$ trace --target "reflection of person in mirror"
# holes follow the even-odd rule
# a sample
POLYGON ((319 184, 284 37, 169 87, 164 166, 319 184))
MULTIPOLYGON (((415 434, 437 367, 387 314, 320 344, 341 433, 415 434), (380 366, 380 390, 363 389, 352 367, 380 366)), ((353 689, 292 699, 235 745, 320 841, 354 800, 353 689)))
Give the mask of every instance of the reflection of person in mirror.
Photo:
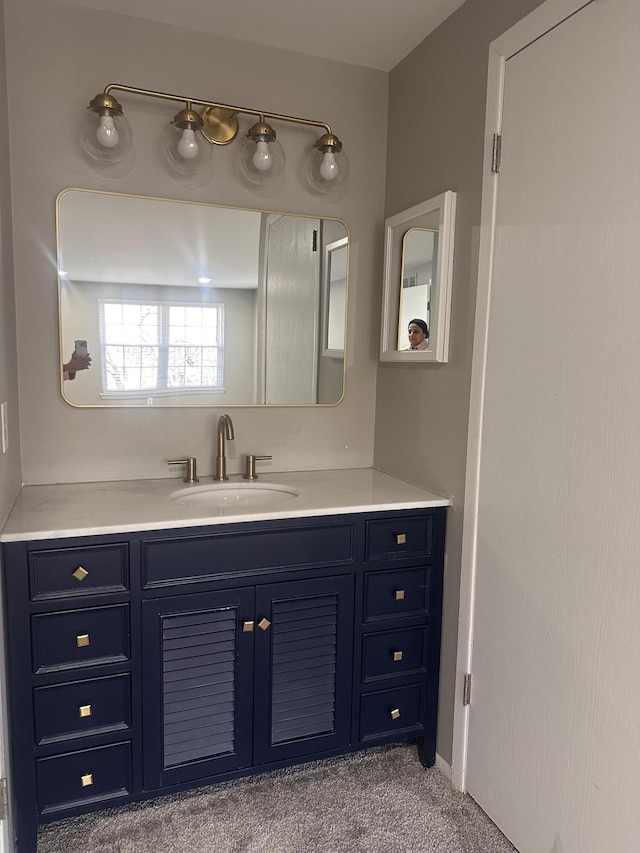
POLYGON ((74 350, 68 362, 63 364, 63 376, 64 380, 74 380, 76 376, 76 371, 84 370, 89 368, 92 360, 90 354, 78 356, 75 350, 74 350))
POLYGON ((412 319, 408 325, 409 346, 405 348, 405 351, 424 350, 428 349, 429 344, 428 339, 429 333, 427 323, 421 319, 412 319))

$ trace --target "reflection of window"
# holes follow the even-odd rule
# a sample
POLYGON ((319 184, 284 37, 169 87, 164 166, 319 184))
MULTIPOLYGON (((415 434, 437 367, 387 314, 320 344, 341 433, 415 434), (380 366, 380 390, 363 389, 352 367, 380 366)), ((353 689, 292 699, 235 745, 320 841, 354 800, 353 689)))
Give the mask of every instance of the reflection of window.
POLYGON ((222 389, 224 360, 224 304, 199 305, 184 303, 105 301, 100 303, 100 326, 103 393, 123 394, 144 391, 166 392, 177 390, 222 389))
POLYGON ((417 274, 412 274, 403 278, 403 285, 402 283, 403 288, 415 287, 418 286, 417 274))

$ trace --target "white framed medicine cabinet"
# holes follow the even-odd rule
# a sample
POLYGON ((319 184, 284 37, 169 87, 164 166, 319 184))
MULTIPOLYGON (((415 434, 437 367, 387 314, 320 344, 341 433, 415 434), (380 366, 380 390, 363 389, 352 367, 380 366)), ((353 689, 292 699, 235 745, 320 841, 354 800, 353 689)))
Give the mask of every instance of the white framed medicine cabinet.
POLYGON ((447 191, 439 195, 388 218, 385 223, 384 276, 380 360, 384 362, 415 363, 448 361, 450 314, 456 203, 456 192, 447 191), (407 332, 409 323, 416 318, 426 325, 428 335, 421 349, 410 349, 407 332))

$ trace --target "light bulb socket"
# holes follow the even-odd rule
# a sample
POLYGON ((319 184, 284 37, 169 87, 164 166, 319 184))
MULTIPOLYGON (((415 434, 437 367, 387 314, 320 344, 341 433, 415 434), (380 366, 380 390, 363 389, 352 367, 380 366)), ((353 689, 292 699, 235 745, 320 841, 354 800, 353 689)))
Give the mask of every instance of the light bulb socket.
POLYGON ((342 149, 342 143, 337 136, 332 133, 325 133, 314 143, 314 147, 323 153, 339 153, 342 149))
POLYGON ((183 109, 175 115, 172 124, 176 127, 182 129, 190 129, 194 130, 202 129, 203 125, 203 121, 201 115, 196 111, 188 107, 183 109))
POLYGON ((276 133, 272 126, 262 120, 254 124, 247 132, 247 137, 254 140, 256 142, 261 141, 265 141, 269 142, 276 139, 276 133))
POLYGON ((93 98, 90 102, 88 109, 92 110, 101 116, 123 115, 123 111, 119 102, 110 94, 101 93, 93 98))

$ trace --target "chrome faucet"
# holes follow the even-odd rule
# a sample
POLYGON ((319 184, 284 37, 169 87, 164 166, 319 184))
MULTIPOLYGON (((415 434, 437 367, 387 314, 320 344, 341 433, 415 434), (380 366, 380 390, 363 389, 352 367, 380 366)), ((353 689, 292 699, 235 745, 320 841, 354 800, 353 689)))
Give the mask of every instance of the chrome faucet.
POLYGON ((232 420, 228 414, 223 414, 218 418, 217 433, 217 450, 215 472, 213 479, 216 481, 224 481, 229 479, 226 470, 226 449, 225 440, 233 440, 235 436, 232 420))

